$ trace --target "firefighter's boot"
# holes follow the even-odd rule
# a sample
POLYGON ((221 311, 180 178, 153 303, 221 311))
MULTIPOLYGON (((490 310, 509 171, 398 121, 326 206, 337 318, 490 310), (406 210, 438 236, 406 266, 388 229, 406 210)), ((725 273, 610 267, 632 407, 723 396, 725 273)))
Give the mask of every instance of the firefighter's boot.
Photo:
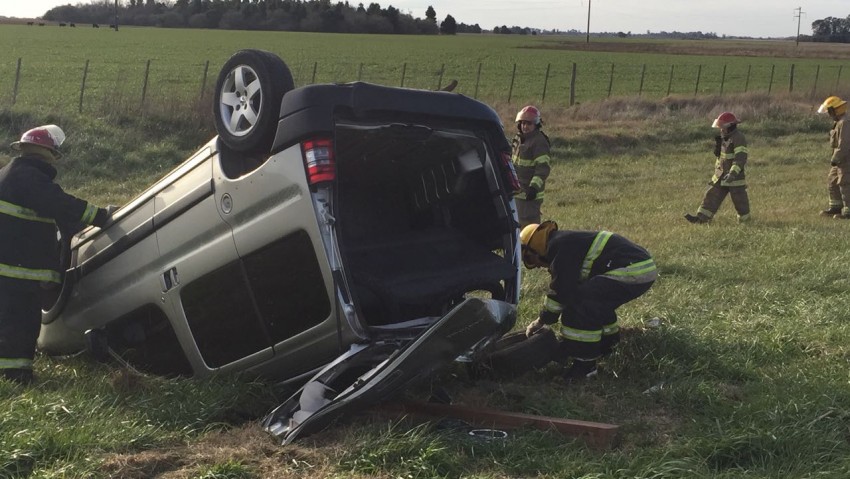
POLYGON ((566 370, 562 376, 567 384, 573 384, 597 377, 598 372, 596 360, 588 360, 574 359, 572 364, 569 369, 566 370))
POLYGON ((825 210, 820 211, 820 216, 833 217, 836 215, 840 215, 842 212, 842 208, 839 206, 832 206, 825 210))
POLYGON ((692 215, 688 213, 683 216, 687 221, 693 224, 702 224, 707 223, 711 220, 702 214, 698 213, 697 215, 692 215))

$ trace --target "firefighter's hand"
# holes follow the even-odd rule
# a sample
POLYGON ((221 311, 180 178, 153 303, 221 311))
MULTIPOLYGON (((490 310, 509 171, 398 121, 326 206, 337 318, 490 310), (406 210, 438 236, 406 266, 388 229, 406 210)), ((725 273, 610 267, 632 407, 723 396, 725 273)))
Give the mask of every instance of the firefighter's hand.
POLYGON ((721 154, 722 137, 718 135, 714 137, 715 142, 714 155, 715 157, 719 157, 721 154))
POLYGON ((726 182, 730 182, 738 180, 739 178, 738 174, 737 174, 733 172, 729 172, 723 177, 723 181, 726 182))
POLYGON ((119 209, 119 206, 113 205, 107 205, 105 208, 107 212, 108 216, 112 217, 115 211, 119 209))
POLYGON ((533 186, 531 186, 526 189, 526 199, 532 201, 536 199, 538 194, 538 189, 533 186))
POLYGON ((530 337, 542 329, 545 325, 539 317, 528 325, 525 332, 527 337, 530 337))

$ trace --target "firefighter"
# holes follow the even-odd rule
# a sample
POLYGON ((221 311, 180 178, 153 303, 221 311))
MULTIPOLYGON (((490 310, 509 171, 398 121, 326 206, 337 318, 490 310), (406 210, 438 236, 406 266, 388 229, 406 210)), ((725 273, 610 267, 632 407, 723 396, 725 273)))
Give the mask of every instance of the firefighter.
POLYGON ((541 208, 544 198, 545 184, 550 172, 550 141, 548 137, 542 130, 543 123, 540 111, 535 106, 526 106, 517 113, 516 120, 517 133, 513 139, 512 159, 522 189, 514 195, 520 227, 533 223, 541 223, 541 208))
POLYGON ((0 170, 0 279, 0 376, 21 383, 30 383, 33 379, 33 362, 41 321, 41 289, 53 287, 61 282, 58 248, 57 229, 64 234, 74 234, 86 225, 102 226, 107 223, 115 207, 99 208, 66 193, 53 181, 57 173, 54 165, 62 155, 59 149, 65 138, 64 132, 57 125, 45 125, 28 130, 10 147, 22 153, 0 170))
POLYGON ((597 359, 610 353, 619 340, 616 308, 648 292, 657 277, 656 265, 648 252, 642 247, 617 234, 605 231, 559 231, 556 222, 546 221, 540 224, 530 224, 521 230, 522 257, 526 268, 547 267, 551 277, 551 283, 538 318, 527 327, 526 335, 531 336, 547 325, 554 325, 560 318, 560 326, 554 328, 560 343, 560 360, 574 359, 571 365, 562 376, 568 383, 595 376, 597 372, 597 359))
POLYGON ((833 150, 831 158, 831 167, 828 173, 827 182, 829 197, 829 205, 828 209, 821 211, 821 215, 841 219, 850 219, 850 128, 845 128, 845 118, 847 107, 847 102, 836 96, 830 96, 819 106, 818 113, 828 113, 834 122, 830 135, 830 145, 833 150))
POLYGON ((740 121, 732 112, 723 112, 714 121, 711 127, 719 129, 721 134, 715 137, 715 171, 696 215, 685 214, 685 219, 692 223, 709 223, 728 194, 731 198, 739 222, 747 222, 750 218, 750 208, 746 183, 745 171, 748 155, 748 149, 746 139, 737 127, 740 121))

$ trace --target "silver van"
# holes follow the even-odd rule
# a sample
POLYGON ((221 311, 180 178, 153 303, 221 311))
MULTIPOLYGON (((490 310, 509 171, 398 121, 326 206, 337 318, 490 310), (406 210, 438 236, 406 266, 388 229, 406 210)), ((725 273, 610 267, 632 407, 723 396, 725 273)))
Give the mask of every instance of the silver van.
MULTIPOLYGON (((387 87, 364 83, 324 84, 293 88, 292 76, 282 59, 266 51, 242 50, 232 56, 219 73, 213 110, 218 135, 167 175, 118 210, 112 223, 102 229, 91 227, 65 243, 63 288, 45 307, 39 349, 53 354, 71 353, 97 341, 139 369, 159 374, 203 376, 218 372, 247 371, 273 379, 300 383, 319 390, 323 407, 333 411, 342 403, 379 399, 460 356, 471 354, 513 328, 519 291, 520 255, 512 193, 517 185, 500 119, 489 106, 456 93, 387 87), (335 396, 360 384, 344 398, 335 396)), ((291 415, 299 410, 303 391, 268 419, 267 427, 288 440, 322 422, 322 413, 291 424, 291 415)))

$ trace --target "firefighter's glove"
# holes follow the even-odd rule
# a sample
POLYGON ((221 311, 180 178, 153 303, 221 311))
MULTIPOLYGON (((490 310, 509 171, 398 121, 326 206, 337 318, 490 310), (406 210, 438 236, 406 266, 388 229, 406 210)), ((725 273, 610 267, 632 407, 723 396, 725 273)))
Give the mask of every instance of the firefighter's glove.
POLYGON ((834 159, 831 162, 831 166, 835 167, 839 166, 839 164, 838 160, 834 159))
POLYGON ((733 172, 730 171, 730 172, 726 174, 723 178, 724 183, 725 182, 731 182, 736 181, 739 179, 739 175, 737 173, 733 172))
POLYGON ((546 324, 539 318, 530 323, 527 327, 525 332, 527 337, 531 337, 543 328, 546 324))
POLYGON ((532 201, 536 199, 538 194, 538 189, 533 186, 529 186, 526 190, 526 199, 530 201, 532 201))
POLYGON ((107 215, 110 217, 112 217, 115 211, 119 209, 119 206, 113 205, 109 205, 107 206, 106 207, 107 215))
POLYGON ((721 153, 722 139, 722 137, 718 135, 719 136, 715 136, 714 141, 715 139, 714 156, 716 157, 720 157, 721 153))

